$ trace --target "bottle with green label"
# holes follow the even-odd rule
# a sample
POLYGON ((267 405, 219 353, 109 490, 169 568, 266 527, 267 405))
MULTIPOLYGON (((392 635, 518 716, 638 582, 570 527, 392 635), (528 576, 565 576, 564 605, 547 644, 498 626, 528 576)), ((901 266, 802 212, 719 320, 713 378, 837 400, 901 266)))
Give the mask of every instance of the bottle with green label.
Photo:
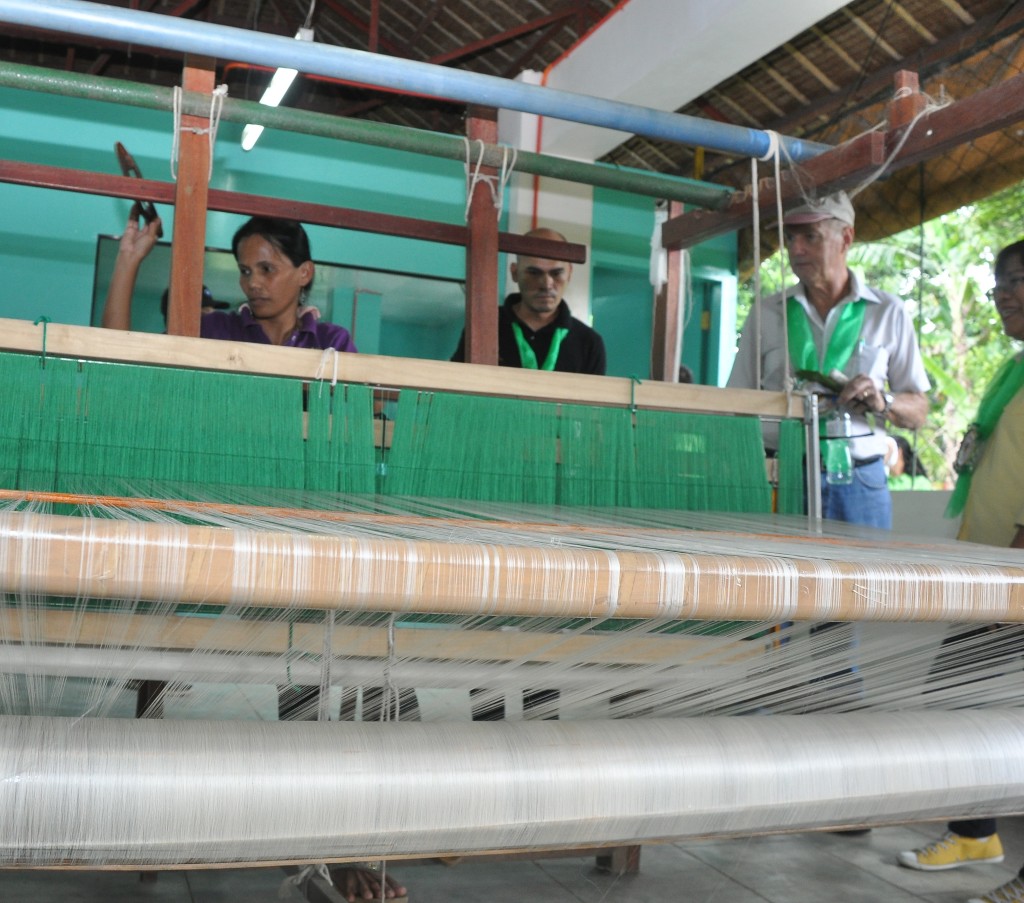
POLYGON ((850 438, 852 434, 852 425, 849 411, 837 405, 830 413, 825 422, 825 437, 822 443, 823 466, 826 482, 831 485, 849 485, 853 479, 853 462, 850 438))

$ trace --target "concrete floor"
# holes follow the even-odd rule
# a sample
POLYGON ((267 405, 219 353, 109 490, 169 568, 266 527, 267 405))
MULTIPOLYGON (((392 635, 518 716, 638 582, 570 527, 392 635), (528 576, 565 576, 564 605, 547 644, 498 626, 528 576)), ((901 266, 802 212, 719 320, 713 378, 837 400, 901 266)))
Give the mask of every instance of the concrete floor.
MULTIPOLYGON (((1007 860, 1001 865, 973 866, 946 872, 924 873, 898 867, 894 858, 897 851, 921 845, 939 835, 942 826, 924 824, 879 828, 864 836, 805 834, 644 846, 639 875, 617 877, 596 872, 592 857, 476 862, 467 857, 452 868, 434 860, 393 864, 392 870, 410 890, 410 903, 448 903, 453 900, 498 903, 599 903, 624 900, 633 903, 870 903, 958 903, 1011 879, 1024 860, 1024 818, 1009 818, 999 821, 1007 860)), ((6 872, 0 875, 1 903, 230 903, 280 903, 279 891, 284 874, 278 869, 163 871, 154 882, 143 883, 135 872, 6 872)))

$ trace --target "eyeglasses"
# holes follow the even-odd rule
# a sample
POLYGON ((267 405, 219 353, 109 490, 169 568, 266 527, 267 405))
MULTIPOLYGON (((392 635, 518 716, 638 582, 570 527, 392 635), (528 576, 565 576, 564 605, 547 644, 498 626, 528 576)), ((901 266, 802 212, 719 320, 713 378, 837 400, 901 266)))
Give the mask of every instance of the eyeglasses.
POLYGON ((986 292, 986 296, 990 301, 994 301, 998 295, 1005 293, 1009 294, 1018 290, 1024 283, 1024 275, 1020 275, 1011 277, 1004 282, 997 282, 994 288, 986 292))

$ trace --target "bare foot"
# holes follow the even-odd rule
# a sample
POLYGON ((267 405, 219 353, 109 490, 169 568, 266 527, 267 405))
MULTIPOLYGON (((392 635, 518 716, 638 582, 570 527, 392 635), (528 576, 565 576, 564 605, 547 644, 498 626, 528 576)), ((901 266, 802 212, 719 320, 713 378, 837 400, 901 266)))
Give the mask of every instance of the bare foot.
MULTIPOLYGON (((381 898, 381 881, 382 873, 363 866, 340 866, 331 869, 331 877, 340 893, 351 903, 360 900, 372 900, 381 898)), ((385 899, 403 898, 407 896, 406 888, 389 874, 384 874, 384 895, 385 899)))

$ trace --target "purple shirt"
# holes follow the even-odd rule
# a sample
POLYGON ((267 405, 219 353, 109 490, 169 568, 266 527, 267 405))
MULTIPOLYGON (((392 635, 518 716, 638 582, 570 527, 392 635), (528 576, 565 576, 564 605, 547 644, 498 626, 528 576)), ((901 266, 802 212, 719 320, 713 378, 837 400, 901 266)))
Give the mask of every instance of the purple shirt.
MULTIPOLYGON (((201 318, 200 336, 206 338, 264 344, 272 343, 260 324, 252 315, 248 306, 243 304, 238 311, 215 311, 203 314, 201 318)), ((298 328, 282 347, 292 347, 321 350, 331 348, 346 352, 357 352, 356 348, 348 331, 340 325, 320 321, 318 310, 308 307, 301 309, 298 328)))

